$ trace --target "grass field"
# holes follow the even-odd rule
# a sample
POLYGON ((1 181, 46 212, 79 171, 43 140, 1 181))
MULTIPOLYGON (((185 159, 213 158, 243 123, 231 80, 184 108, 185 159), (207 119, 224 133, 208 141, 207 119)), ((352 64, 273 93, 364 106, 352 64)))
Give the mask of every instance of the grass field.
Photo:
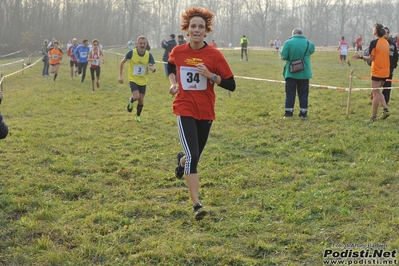
MULTIPOLYGON (((211 214, 199 222, 193 220, 191 204, 185 182, 174 178, 175 156, 181 149, 177 132, 176 119, 171 110, 173 98, 168 94, 169 83, 164 74, 163 65, 158 63, 156 73, 150 76, 141 123, 135 122, 133 113, 125 112, 130 92, 128 84, 117 84, 120 56, 107 52, 101 75, 101 88, 91 93, 90 75, 82 85, 79 80, 69 80, 69 61, 64 59, 56 82, 41 76, 42 63, 4 80, 4 96, 1 111, 10 130, 9 136, 0 142, 0 260, 3 265, 324 265, 324 250, 344 251, 343 244, 354 244, 353 251, 360 251, 365 244, 385 244, 387 251, 399 249, 399 196, 398 91, 393 89, 390 104, 391 115, 387 120, 368 123, 371 107, 368 91, 353 92, 350 116, 345 116, 348 92, 311 88, 308 120, 284 119, 284 84, 236 78, 237 90, 231 94, 217 87, 216 120, 199 166, 202 202, 211 214)), ((271 51, 250 51, 249 62, 239 62, 239 51, 223 51, 235 75, 282 81, 283 62, 271 51)), ((349 87, 349 67, 341 68, 337 52, 316 52, 312 57, 314 78, 309 81, 313 84, 349 87)), ((369 76, 370 68, 361 61, 351 61, 355 76, 369 76)), ((353 79, 353 87, 369 87, 369 80, 353 79)), ((161 60, 162 50, 152 50, 156 60, 161 60)), ((298 101, 295 113, 299 112, 298 101)))

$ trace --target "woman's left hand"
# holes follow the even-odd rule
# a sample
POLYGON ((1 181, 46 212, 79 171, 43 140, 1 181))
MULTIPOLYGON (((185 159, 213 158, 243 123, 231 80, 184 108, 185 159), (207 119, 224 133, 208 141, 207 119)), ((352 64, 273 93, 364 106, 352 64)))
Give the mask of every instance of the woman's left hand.
POLYGON ((197 67, 198 73, 207 78, 208 79, 210 79, 212 76, 212 74, 207 68, 204 64, 198 64, 197 67))

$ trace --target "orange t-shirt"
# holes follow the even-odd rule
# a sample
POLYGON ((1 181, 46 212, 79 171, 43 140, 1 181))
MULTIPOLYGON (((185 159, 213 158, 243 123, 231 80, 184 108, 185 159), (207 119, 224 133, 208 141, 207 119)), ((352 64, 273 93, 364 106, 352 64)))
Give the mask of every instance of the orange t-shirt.
POLYGON ((50 49, 48 53, 49 53, 49 63, 52 65, 60 64, 60 63, 63 53, 59 48, 55 49, 56 48, 51 48, 53 49, 50 49))
POLYGON ((214 83, 197 72, 197 64, 204 64, 210 72, 214 73, 226 79, 230 78, 234 76, 226 60, 220 51, 207 45, 198 50, 192 49, 188 43, 174 47, 169 56, 169 63, 176 65, 179 91, 173 103, 173 113, 180 116, 185 116, 192 117, 197 120, 214 120, 215 116, 214 107, 216 98, 214 90, 214 83))
POLYGON ((384 38, 379 38, 372 41, 371 41, 369 49, 370 53, 374 58, 371 65, 371 74, 373 77, 384 78, 388 78, 390 74, 390 57, 389 59, 390 47, 388 41, 384 38))

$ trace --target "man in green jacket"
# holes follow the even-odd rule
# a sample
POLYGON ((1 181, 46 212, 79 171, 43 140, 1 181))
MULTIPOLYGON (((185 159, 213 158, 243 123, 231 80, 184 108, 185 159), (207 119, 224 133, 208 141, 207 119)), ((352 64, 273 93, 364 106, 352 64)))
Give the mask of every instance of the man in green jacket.
POLYGON ((312 78, 312 72, 310 60, 310 55, 314 53, 315 49, 314 44, 306 39, 301 29, 297 28, 292 31, 292 36, 284 43, 280 53, 281 59, 286 61, 284 68, 283 75, 286 82, 285 85, 286 96, 285 101, 285 118, 290 118, 293 116, 296 94, 298 91, 298 95, 300 107, 299 117, 303 119, 307 119, 308 106, 309 84, 309 79, 312 78), (302 59, 304 64, 304 69, 297 72, 290 71, 290 64, 292 60, 302 59))
POLYGON ((245 52, 246 57, 246 61, 248 61, 247 47, 248 47, 249 42, 245 35, 244 34, 240 41, 241 49, 241 62, 243 58, 243 53, 245 52))

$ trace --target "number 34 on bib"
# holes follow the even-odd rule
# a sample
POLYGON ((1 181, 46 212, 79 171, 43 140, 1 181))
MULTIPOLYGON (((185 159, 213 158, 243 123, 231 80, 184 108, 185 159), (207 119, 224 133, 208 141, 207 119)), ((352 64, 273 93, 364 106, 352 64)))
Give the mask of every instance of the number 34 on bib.
POLYGON ((207 78, 206 78, 198 73, 198 71, 196 67, 181 67, 180 70, 180 77, 182 86, 184 90, 206 90, 207 86, 207 78))

